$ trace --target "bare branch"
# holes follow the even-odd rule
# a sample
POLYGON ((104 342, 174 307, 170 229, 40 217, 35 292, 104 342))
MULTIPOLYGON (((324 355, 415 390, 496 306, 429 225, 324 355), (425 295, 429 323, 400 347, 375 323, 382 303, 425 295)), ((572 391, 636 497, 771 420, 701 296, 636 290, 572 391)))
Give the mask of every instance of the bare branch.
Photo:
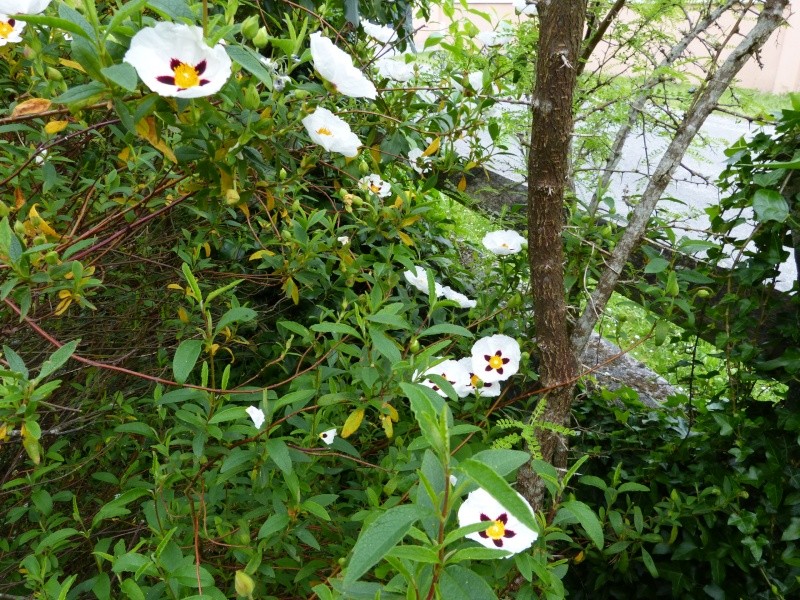
POLYGON ((599 317, 607 303, 632 252, 644 235, 651 215, 691 142, 700 128, 736 75, 751 55, 764 45, 772 33, 784 22, 783 13, 788 4, 788 0, 767 0, 753 28, 714 74, 710 75, 703 88, 699 91, 692 108, 687 114, 679 130, 661 159, 650 180, 641 200, 632 213, 626 230, 614 249, 606 268, 602 274, 586 308, 577 322, 571 338, 572 347, 576 355, 580 356, 599 317))

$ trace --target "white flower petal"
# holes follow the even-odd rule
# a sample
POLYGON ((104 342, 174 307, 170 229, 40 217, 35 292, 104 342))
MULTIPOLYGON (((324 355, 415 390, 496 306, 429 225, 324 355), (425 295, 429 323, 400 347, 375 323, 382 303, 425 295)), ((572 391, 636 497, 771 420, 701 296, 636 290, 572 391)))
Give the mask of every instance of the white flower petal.
MULTIPOLYGON (((415 266, 414 271, 405 271, 404 275, 407 281, 414 287, 424 294, 428 294, 428 289, 427 270, 419 266, 415 266)), ((434 282, 434 293, 437 298, 443 296, 443 288, 438 282, 434 282)))
POLYGON ((148 88, 162 96, 184 98, 196 98, 210 95, 219 91, 231 75, 231 61, 221 43, 212 48, 204 42, 202 28, 173 23, 161 22, 152 27, 143 28, 132 38, 130 46, 123 60, 135 68, 139 77, 148 88))
POLYGON ((364 190, 375 194, 382 198, 388 197, 391 193, 391 187, 389 183, 384 181, 377 173, 362 177, 359 181, 359 187, 364 190))
POLYGON ((429 164, 432 159, 428 156, 423 156, 424 152, 418 148, 412 148, 408 153, 408 159, 413 169, 418 173, 422 175, 430 170, 429 164))
POLYGON ((397 57, 391 56, 387 56, 379 58, 374 63, 380 76, 395 81, 402 82, 406 82, 413 78, 414 74, 414 66, 406 62, 402 55, 397 57))
POLYGON ((472 366, 472 357, 465 357, 458 361, 468 373, 470 377, 470 391, 482 397, 498 397, 501 392, 501 387, 499 382, 485 382, 478 376, 474 372, 472 366), (478 383, 482 383, 482 387, 478 387, 478 383))
POLYGON ((366 34, 376 40, 385 44, 393 42, 397 40, 397 34, 395 30, 390 27, 373 23, 365 19, 361 19, 361 26, 366 34))
POLYGON ((333 428, 323 432, 319 434, 320 439, 327 445, 331 445, 337 435, 337 428, 333 428))
POLYGON ((335 86, 337 91, 349 97, 376 99, 377 91, 373 83, 368 80, 360 70, 353 66, 352 58, 347 53, 335 46, 331 40, 322 36, 320 32, 315 32, 311 37, 310 46, 314 67, 321 77, 335 86))
POLYGON ((255 406, 247 407, 246 411, 252 420, 256 429, 260 429, 265 421, 265 415, 263 411, 255 406))
POLYGON ((42 12, 50 4, 51 0, 0 0, 0 14, 8 15, 19 14, 37 14, 42 12))
MULTIPOLYGON (((473 533, 465 536, 489 548, 494 548, 504 550, 514 554, 524 551, 532 545, 538 537, 538 533, 532 530, 523 524, 485 490, 479 487, 469 494, 458 511, 459 526, 463 527, 481 522, 486 522, 488 527, 485 531, 473 533)), ((517 493, 518 497, 529 507, 533 516, 533 511, 530 505, 524 497, 517 493)))
POLYGON ((531 17, 536 16, 538 13, 537 5, 534 3, 529 3, 525 0, 513 0, 512 5, 514 9, 517 14, 523 15, 531 17))
POLYGON ((471 354, 472 366, 472 372, 485 382, 490 383, 504 381, 518 372, 521 354, 519 345, 516 340, 506 335, 497 334, 482 338, 473 345, 471 354))
POLYGON ((517 232, 512 230, 500 230, 487 233, 482 240, 483 245, 489 250, 495 254, 500 255, 506 255, 515 254, 521 251, 523 245, 527 244, 527 240, 517 232))
POLYGON ((349 245, 350 239, 348 236, 339 236, 338 238, 337 236, 337 241, 343 246, 349 245))
MULTIPOLYGON (((457 395, 462 398, 467 396, 472 392, 472 388, 468 371, 458 361, 452 360, 446 360, 423 372, 423 376, 437 375, 442 377, 452 385, 457 395)), ((446 393, 434 382, 427 378, 419 383, 431 388, 441 396, 446 398, 446 393)))
POLYGON ((329 152, 337 152, 351 158, 357 156, 361 143, 358 137, 351 130, 348 124, 325 108, 317 108, 312 114, 307 116, 302 121, 312 140, 329 152))
POLYGON ((468 298, 468 297, 454 290, 448 286, 442 286, 442 294, 446 299, 454 301, 462 308, 472 308, 476 306, 477 302, 468 298))

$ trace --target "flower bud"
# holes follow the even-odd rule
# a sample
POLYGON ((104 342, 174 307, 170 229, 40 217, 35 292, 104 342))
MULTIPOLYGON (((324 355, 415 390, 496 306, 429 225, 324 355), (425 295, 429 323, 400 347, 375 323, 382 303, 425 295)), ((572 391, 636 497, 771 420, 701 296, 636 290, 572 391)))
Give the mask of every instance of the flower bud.
POLYGON ((24 224, 20 221, 15 221, 13 228, 16 234, 22 237, 24 237, 26 234, 25 228, 24 224))
POLYGON ((235 590, 238 595, 250 598, 255 590, 255 582, 251 576, 241 570, 237 570, 235 574, 235 590))
POLYGON ((53 81, 59 81, 63 80, 63 76, 59 70, 53 67, 47 67, 46 72, 48 80, 53 81))
POLYGON ((260 96, 257 89, 255 85, 250 85, 245 91, 244 95, 243 106, 250 110, 257 110, 260 105, 260 96))
POLYGON ((257 15, 252 15, 245 19, 242 24, 241 31, 242 34, 246 39, 253 40, 256 36, 259 30, 259 21, 257 15))
POLYGON ((51 250, 45 254, 44 259, 47 264, 52 266, 58 264, 59 260, 58 252, 51 250))
POLYGON ((234 206, 239 203, 240 197, 236 190, 231 188, 231 189, 226 190, 225 195, 225 200, 226 204, 230 206, 234 206))
POLYGON ((367 175, 372 171, 366 161, 362 159, 362 160, 359 161, 359 170, 362 175, 367 175))
POLYGON ((287 173, 286 169, 282 167, 279 171, 278 174, 280 180, 282 181, 286 179, 287 177, 287 173))
POLYGON ((409 344, 409 351, 413 354, 415 354, 419 352, 420 348, 420 344, 418 339, 413 337, 409 344))
POLYGON ((261 49, 267 46, 269 37, 267 31, 265 27, 259 28, 257 33, 252 40, 255 47, 261 49))

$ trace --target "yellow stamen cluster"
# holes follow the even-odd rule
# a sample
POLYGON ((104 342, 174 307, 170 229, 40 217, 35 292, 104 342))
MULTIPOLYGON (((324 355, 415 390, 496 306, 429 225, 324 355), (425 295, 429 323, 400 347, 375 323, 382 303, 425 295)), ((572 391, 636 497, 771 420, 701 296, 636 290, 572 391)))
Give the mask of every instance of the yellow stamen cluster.
POLYGON ((486 529, 486 533, 491 539, 495 540, 504 538, 505 532, 505 526, 503 522, 499 520, 495 520, 491 526, 486 529))
POLYGON ((174 68, 174 77, 176 86, 182 89, 186 89, 200 85, 200 77, 195 67, 182 63, 181 63, 174 68))
POLYGON ((6 21, 0 21, 0 37, 4 38, 8 38, 12 34, 13 30, 13 26, 10 22, 6 21))
POLYGON ((489 366, 493 369, 499 369, 503 367, 503 361, 501 357, 494 354, 489 360, 489 366))

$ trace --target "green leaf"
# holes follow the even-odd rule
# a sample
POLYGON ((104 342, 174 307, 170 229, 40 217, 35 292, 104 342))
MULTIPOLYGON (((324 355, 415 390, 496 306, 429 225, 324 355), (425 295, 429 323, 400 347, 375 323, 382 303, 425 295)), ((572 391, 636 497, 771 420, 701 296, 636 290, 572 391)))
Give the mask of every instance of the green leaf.
POLYGON ((459 565, 450 565, 441 573, 439 583, 439 591, 441 600, 492 600, 498 598, 484 578, 480 576, 471 570, 459 565))
POLYGON ((346 586, 356 581, 372 567, 376 564, 396 545, 403 539, 410 528, 420 517, 419 507, 412 505, 402 505, 389 509, 369 525, 363 529, 355 544, 352 556, 344 578, 344 585, 346 586))
POLYGON ((389 551, 388 556, 411 561, 413 563, 420 563, 437 564, 439 561, 439 555, 431 549, 419 546, 397 546, 389 551))
POLYGON ((80 342, 80 338, 65 344, 51 355, 41 366, 39 374, 34 381, 35 382, 42 380, 64 365, 74 352, 77 346, 80 342))
POLYGON ((141 11, 142 7, 147 3, 147 0, 133 0, 126 3, 118 10, 115 13, 105 30, 105 34, 106 36, 113 31, 128 17, 141 11))
POLYGON ((290 522, 289 516, 285 514, 272 514, 261 527, 257 535, 257 539, 263 539, 271 537, 276 532, 286 529, 290 522))
POLYGON ((168 17, 173 20, 186 19, 194 20, 195 16, 185 0, 149 0, 148 5, 154 10, 164 16, 168 17))
POLYGON ((351 326, 341 323, 332 323, 327 322, 311 325, 310 328, 313 331, 321 333, 335 333, 352 336, 361 339, 361 335, 351 326))
POLYGON ((399 384, 409 401, 416 420, 425 439, 435 451, 437 455, 441 455, 447 446, 447 442, 439 426, 438 415, 445 407, 444 401, 429 388, 416 384, 403 382, 399 384))
POLYGON ((650 259, 644 269, 644 273, 653 274, 659 273, 663 271, 669 266, 670 262, 660 257, 655 257, 650 259))
POLYGON ((219 411, 209 420, 209 424, 215 424, 230 421, 243 419, 247 418, 246 407, 234 406, 232 407, 228 407, 219 411))
POLYGON ((559 509, 559 513, 564 512, 576 519, 583 528, 591 540, 598 549, 602 550, 604 543, 604 536, 602 526, 596 514, 589 506, 582 502, 576 500, 564 501, 559 509))
POLYGON ((88 100, 96 96, 103 94, 106 90, 106 86, 98 82, 93 82, 81 85, 70 88, 65 92, 52 100, 53 103, 62 104, 71 104, 88 100))
POLYGON ((75 23, 67 19, 40 15, 19 15, 14 18, 32 24, 45 26, 55 30, 62 30, 80 36, 91 39, 85 30, 75 23))
POLYGON ((145 600, 145 596, 143 592, 136 582, 133 579, 127 578, 120 583, 120 589, 129 600, 145 600))
POLYGON ((66 529, 61 529, 49 534, 39 542, 35 549, 35 554, 42 554, 46 549, 58 547, 69 538, 79 534, 77 530, 73 528, 64 528, 66 529))
POLYGON ((455 563, 467 560, 492 560, 500 558, 504 558, 511 555, 508 551, 500 549, 488 548, 482 547, 472 547, 464 548, 455 552, 451 557, 447 559, 447 563, 455 563))
POLYGON ((393 364, 400 362, 402 358, 400 351, 394 341, 390 338, 382 331, 369 325, 368 330, 373 346, 380 354, 386 358, 393 364))
POLYGON ((642 559, 645 566, 652 577, 658 578, 659 574, 651 555, 649 553, 643 546, 641 552, 642 559))
POLYGON ((257 78, 271 90, 273 85, 271 74, 264 66, 259 59, 259 55, 249 48, 238 46, 226 46, 225 49, 231 59, 257 78))
POLYGON ((108 80, 126 90, 131 92, 136 90, 138 79, 135 69, 129 63, 120 63, 108 67, 102 68, 101 72, 108 80))
POLYGON ((482 488, 486 490, 490 495, 524 525, 533 531, 539 531, 531 508, 505 480, 502 476, 495 472, 493 468, 486 464, 473 459, 469 459, 459 464, 458 469, 466 475, 482 488))
POLYGON ((184 340, 177 349, 173 361, 173 371, 175 380, 179 383, 184 383, 193 369, 196 363, 202 349, 202 340, 184 340))
POLYGON ((463 327, 456 325, 444 323, 431 326, 421 332, 418 337, 421 337, 433 335, 439 336, 444 335, 451 335, 471 338, 475 335, 467 329, 463 327))
POLYGON ((271 458, 283 473, 288 474, 292 471, 292 461, 286 444, 283 440, 277 439, 267 439, 265 445, 271 458))
POLYGON ((515 471, 530 460, 530 453, 521 451, 506 449, 492 449, 479 452, 472 456, 471 459, 485 464, 493 469, 499 476, 505 476, 515 471))
POLYGON ((149 491, 141 488, 135 488, 122 493, 116 498, 101 507, 94 517, 92 523, 93 528, 97 526, 103 520, 119 516, 130 514, 131 510, 126 508, 127 505, 144 496, 149 495, 149 491))
POLYGON ((781 223, 787 219, 789 214, 789 206, 782 194, 775 190, 767 189, 759 189, 755 194, 753 198, 753 209, 759 222, 775 221, 781 223))
POLYGON ((22 375, 23 378, 27 380, 29 377, 29 372, 24 362, 20 356, 8 346, 4 345, 3 348, 3 354, 11 370, 22 375))

